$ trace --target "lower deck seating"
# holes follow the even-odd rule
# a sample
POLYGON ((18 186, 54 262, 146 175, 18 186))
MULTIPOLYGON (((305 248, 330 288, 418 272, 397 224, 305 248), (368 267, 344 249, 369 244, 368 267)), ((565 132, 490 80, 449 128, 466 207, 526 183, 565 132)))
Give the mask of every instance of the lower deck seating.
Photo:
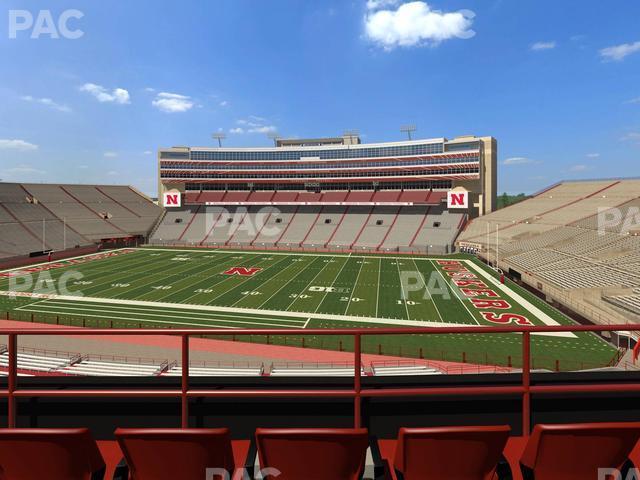
POLYGON ((640 234, 636 217, 640 201, 640 179, 577 182, 563 182, 527 200, 473 220, 457 239, 461 246, 470 246, 491 263, 498 257, 499 268, 535 288, 544 291, 546 295, 571 310, 595 323, 625 323, 629 321, 629 313, 638 312, 637 299, 624 291, 640 287, 640 234))
MULTIPOLYGON (((353 366, 349 367, 318 366, 310 365, 308 366, 295 367, 281 366, 272 366, 270 373, 270 376, 275 377, 353 377, 355 372, 353 366)), ((362 376, 366 375, 364 368, 360 371, 362 376)))
MULTIPOLYGON (((257 366, 253 367, 249 366, 244 367, 236 366, 224 366, 220 365, 214 366, 197 366, 191 365, 189 368, 189 376, 198 377, 215 377, 219 376, 228 377, 259 377, 263 375, 264 370, 263 366, 257 366)), ((177 364, 171 366, 164 375, 176 377, 182 375, 182 366, 177 364)))
POLYGON ((427 252, 437 254, 451 253, 465 214, 450 212, 439 203, 431 206, 403 205, 298 205, 186 205, 180 208, 168 210, 151 237, 150 244, 186 244, 218 246, 239 246, 323 249, 338 249, 427 252))
POLYGON ((147 236, 163 211, 147 197, 127 186, 64 185, 58 184, 26 184, 0 183, 0 258, 28 255, 32 253, 50 250, 61 250, 94 244, 103 239, 108 239, 137 236, 147 236))

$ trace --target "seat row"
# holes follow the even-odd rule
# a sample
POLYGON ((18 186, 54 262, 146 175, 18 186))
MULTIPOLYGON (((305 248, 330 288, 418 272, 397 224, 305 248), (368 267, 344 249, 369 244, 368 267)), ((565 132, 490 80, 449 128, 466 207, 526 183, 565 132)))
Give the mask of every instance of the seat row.
MULTIPOLYGON (((363 478, 368 450, 373 460, 375 480, 493 480, 517 478, 528 480, 577 480, 603 478, 602 471, 628 478, 627 472, 634 467, 629 457, 640 436, 640 423, 590 423, 592 424, 537 425, 517 458, 506 460, 505 449, 511 432, 509 426, 438 427, 434 428, 400 428, 394 456, 389 460, 382 457, 378 441, 369 435, 367 429, 257 429, 243 465, 238 465, 233 452, 229 429, 117 429, 114 434, 123 456, 113 475, 113 480, 204 480, 276 478, 280 480, 358 480, 363 478)), ((97 444, 87 429, 1 429, 0 434, 0 478, 10 480, 101 480, 105 478, 106 466, 97 444)))

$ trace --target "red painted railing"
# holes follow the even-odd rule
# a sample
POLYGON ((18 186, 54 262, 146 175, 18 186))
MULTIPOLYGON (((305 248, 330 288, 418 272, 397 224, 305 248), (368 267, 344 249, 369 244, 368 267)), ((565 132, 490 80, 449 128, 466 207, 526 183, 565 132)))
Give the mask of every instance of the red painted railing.
POLYGON ((0 335, 8 336, 8 353, 9 357, 8 386, 6 390, 0 390, 0 398, 8 399, 8 427, 14 427, 16 418, 16 399, 21 398, 48 397, 167 398, 181 398, 181 426, 188 427, 188 403, 191 398, 219 397, 234 398, 286 397, 297 398, 352 398, 354 403, 354 427, 361 426, 361 398, 410 396, 503 395, 522 395, 522 431, 524 436, 530 433, 531 394, 603 393, 618 392, 640 392, 640 383, 627 382, 595 384, 583 384, 577 383, 550 385, 531 385, 531 335, 537 333, 570 332, 587 332, 640 331, 640 325, 587 325, 524 327, 451 327, 356 329, 310 329, 296 332, 297 335, 325 336, 330 335, 352 336, 354 340, 354 382, 352 388, 334 389, 207 389, 191 388, 189 382, 189 336, 210 335, 282 335, 282 329, 241 329, 231 331, 224 329, 105 329, 71 328, 66 329, 0 328, 0 335), (53 336, 66 335, 172 335, 181 337, 182 371, 180 390, 161 388, 145 390, 123 389, 18 389, 17 364, 18 336, 49 335, 53 336), (361 382, 361 341, 363 336, 371 335, 444 334, 509 334, 520 333, 522 339, 523 367, 521 384, 513 386, 476 386, 388 388, 363 389, 361 382))

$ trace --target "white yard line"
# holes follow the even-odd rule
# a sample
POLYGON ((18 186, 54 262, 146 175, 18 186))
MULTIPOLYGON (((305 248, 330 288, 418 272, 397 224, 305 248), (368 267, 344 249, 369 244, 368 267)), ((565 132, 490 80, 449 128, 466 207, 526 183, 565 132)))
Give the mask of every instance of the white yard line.
MULTIPOLYGON (((433 267, 440 275, 447 286, 447 288, 451 290, 452 294, 457 298, 468 312, 471 319, 475 321, 477 325, 482 325, 478 320, 473 314, 461 297, 459 297, 457 293, 444 276, 443 274, 436 264, 432 260, 431 262, 433 267)), ((435 300, 434 303, 435 306, 435 300)), ((417 264, 416 267, 417 269, 417 264)))
MULTIPOLYGON (((278 289, 268 298, 256 308, 260 308, 267 303, 288 285, 309 268, 313 262, 312 260, 311 262, 307 265, 300 271, 296 274, 288 281, 278 289)), ((296 265, 292 261, 292 265, 291 265, 282 271, 286 271, 289 267, 296 265)))
POLYGON ((379 292, 380 286, 381 266, 381 258, 379 258, 378 273, 378 279, 376 287, 376 306, 375 313, 376 317, 378 316, 379 306, 379 292))
MULTIPOLYGON (((43 307, 57 307, 63 309, 86 309, 90 306, 93 310, 100 311, 104 311, 108 313, 133 313, 131 314, 145 313, 149 311, 149 307, 145 306, 121 306, 119 311, 108 305, 92 305, 91 302, 72 302, 60 301, 52 299, 45 299, 38 303, 47 302, 43 307), (79 308, 68 306, 66 305, 77 305, 79 308)), ((280 318, 271 318, 264 315, 248 315, 234 314, 231 316, 214 312, 200 312, 196 311, 189 314, 192 319, 197 318, 201 315, 205 319, 218 315, 223 315, 223 319, 227 318, 238 319, 274 321, 283 321, 297 323, 301 321, 297 319, 288 320, 280 318)), ((162 316, 172 315, 176 312, 168 309, 161 309, 157 308, 156 310, 164 313, 159 314, 149 314, 147 315, 162 316)), ((32 305, 26 305, 16 308, 18 310, 28 310, 32 305)))
MULTIPOLYGON (((350 254, 334 278, 330 286, 330 287, 334 287, 333 286, 339 277, 344 268, 349 262, 351 258, 350 254)), ((321 300, 318 304, 314 312, 316 314, 318 310, 326 298, 326 297, 328 293, 326 290, 321 300)))
POLYGON ((410 320, 410 315, 409 313, 407 301, 409 300, 408 295, 405 295, 405 291, 402 282, 401 274, 399 268, 399 261, 397 260, 396 259, 395 263, 397 267, 398 274, 398 278, 401 288, 401 297, 402 297, 405 308, 407 319, 408 320, 410 320))
MULTIPOLYGON (((148 251, 152 250, 165 251, 179 251, 206 254, 215 253, 222 254, 230 252, 239 254, 250 255, 294 255, 320 257, 332 257, 341 258, 345 257, 358 258, 368 258, 379 259, 383 258, 405 260, 412 259, 412 255, 398 256, 394 256, 382 254, 380 255, 369 255, 349 253, 350 254, 341 254, 338 252, 323 253, 309 252, 274 252, 267 250, 252 251, 242 250, 236 250, 222 249, 207 251, 189 249, 171 248, 157 248, 147 247, 143 248, 137 247, 138 250, 148 251)), ((415 260, 420 261, 443 260, 453 260, 450 258, 416 257, 415 260)), ((467 262, 467 260, 459 260, 467 262)), ((459 259, 453 258, 455 260, 459 259)))
POLYGON ((433 322, 411 321, 400 319, 381 319, 373 317, 368 317, 302 312, 251 309, 234 307, 226 307, 205 305, 179 304, 135 300, 109 299, 94 297, 82 297, 48 294, 40 294, 17 292, 0 291, 0 295, 8 296, 13 295, 23 297, 80 301, 119 305, 131 305, 151 307, 163 307, 172 309, 198 310, 215 312, 266 315, 278 317, 299 318, 307 320, 313 319, 375 324, 417 327, 436 327, 441 326, 459 327, 463 325, 453 323, 449 324, 441 324, 433 322))
MULTIPOLYGON (((441 322, 444 323, 444 319, 433 297, 429 291, 429 299, 432 303, 441 322)), ((416 269, 421 276, 426 289, 427 282, 423 272, 419 271, 417 265, 414 260, 414 265, 416 269)))
MULTIPOLYGON (((225 324, 256 325, 260 325, 267 328, 274 327, 280 327, 298 329, 304 328, 303 324, 299 325, 278 323, 268 323, 257 321, 253 319, 245 321, 220 318, 201 318, 190 316, 186 316, 176 315, 172 313, 171 319, 184 319, 194 321, 199 320, 203 322, 217 322, 225 324)), ((75 314, 81 317, 91 317, 117 319, 124 321, 138 322, 142 321, 158 323, 171 324, 172 321, 158 320, 151 318, 113 316, 119 314, 128 315, 132 313, 139 313, 125 310, 109 309, 104 312, 112 315, 95 314, 75 314)), ((43 309, 36 309, 24 308, 20 311, 25 311, 38 313, 59 314, 68 314, 64 310, 72 310, 87 311, 83 306, 82 308, 70 307, 52 306, 52 309, 47 309, 45 304, 43 309)), ((146 316, 166 318, 167 314, 161 314, 143 313, 146 316)), ((198 323, 200 324, 190 323, 196 325, 207 326, 207 323, 198 323)), ((244 328, 235 326, 229 328, 244 328)), ((174 323, 181 323, 183 322, 172 322, 174 323)))
MULTIPOLYGON (((303 290, 302 289, 301 293, 307 290, 312 284, 315 280, 324 270, 327 266, 329 266, 330 262, 327 262, 307 284, 303 290)), ((288 311, 291 306, 298 300, 298 296, 296 296, 288 305, 284 310, 288 311)))
MULTIPOLYGON (((207 304, 210 304, 215 301, 219 298, 223 296, 248 282, 257 277, 253 276, 249 276, 237 284, 232 286, 228 289, 208 301, 207 304)), ((265 270, 271 268, 279 264, 287 258, 275 262, 275 263, 265 268, 256 273, 256 276, 267 271, 265 270)), ((261 260, 255 264, 256 267, 266 261, 266 258, 261 260)), ((224 281, 222 282, 215 285, 221 285, 224 281)), ((233 274, 228 277, 233 277, 233 274)))
POLYGON ((356 279, 349 297, 349 301, 348 301, 346 309, 344 310, 344 314, 348 314, 347 313, 355 292, 361 272, 364 266, 364 261, 362 261, 360 265, 360 268, 357 275, 356 279))
MULTIPOLYGON (((476 265, 471 260, 464 260, 470 268, 478 273, 496 288, 504 292, 508 299, 512 299, 516 301, 531 314, 535 315, 536 318, 546 325, 550 326, 561 325, 559 323, 530 302, 514 291, 505 284, 501 284, 498 280, 494 278, 482 268, 476 265)), ((571 336, 575 336, 572 333, 571 336)))

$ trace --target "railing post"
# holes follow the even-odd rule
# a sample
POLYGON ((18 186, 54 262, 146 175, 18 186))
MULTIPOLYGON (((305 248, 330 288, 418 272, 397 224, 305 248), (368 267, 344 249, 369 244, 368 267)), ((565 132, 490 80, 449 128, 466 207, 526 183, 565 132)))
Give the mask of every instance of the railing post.
POLYGON ((182 353, 181 390, 181 428, 188 428, 188 418, 189 414, 188 407, 188 398, 187 394, 189 386, 189 335, 185 333, 182 337, 182 353))
POLYGON ((361 428, 361 334, 354 334, 354 388, 355 393, 354 398, 354 428, 361 428))
POLYGON ((522 342, 523 354, 522 377, 522 382, 524 390, 523 394, 522 417, 522 435, 526 437, 530 436, 531 426, 531 405, 530 382, 530 376, 531 364, 530 357, 531 347, 530 343, 531 337, 529 332, 523 332, 522 342))
POLYGON ((9 334, 8 339, 8 365, 9 369, 8 376, 8 428, 15 428, 16 424, 16 400, 14 394, 16 389, 17 373, 17 338, 16 334, 9 334))

